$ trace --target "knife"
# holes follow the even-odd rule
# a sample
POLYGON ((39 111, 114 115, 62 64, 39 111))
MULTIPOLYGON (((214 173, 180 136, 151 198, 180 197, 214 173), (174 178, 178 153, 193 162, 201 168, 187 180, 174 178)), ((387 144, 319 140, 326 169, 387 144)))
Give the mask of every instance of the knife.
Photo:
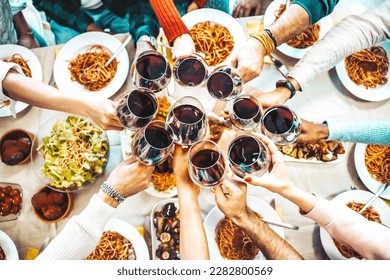
POLYGON ((365 205, 358 213, 361 214, 370 206, 374 203, 377 198, 387 189, 388 185, 388 183, 385 183, 378 189, 374 196, 373 196, 367 201, 365 205))
POLYGON ((270 55, 270 57, 273 63, 279 72, 287 79, 287 76, 289 72, 284 64, 279 60, 274 58, 274 57, 270 55))
MULTIPOLYGON (((299 228, 298 226, 285 223, 281 222, 272 221, 262 218, 263 222, 269 224, 286 228, 295 230, 299 230, 299 228)), ((276 201, 274 196, 271 200, 270 205, 276 212, 276 201)))

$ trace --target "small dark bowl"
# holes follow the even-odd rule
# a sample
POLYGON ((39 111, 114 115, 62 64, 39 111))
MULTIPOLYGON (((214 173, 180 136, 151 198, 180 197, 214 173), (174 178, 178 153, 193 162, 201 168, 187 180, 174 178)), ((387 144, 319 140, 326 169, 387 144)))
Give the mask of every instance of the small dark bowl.
POLYGON ((0 157, 2 162, 8 165, 21 165, 26 163, 30 161, 31 155, 31 150, 33 143, 34 138, 35 136, 31 133, 25 130, 21 129, 14 129, 7 132, 1 137, 0 142, 0 157), (23 152, 23 158, 19 160, 13 161, 11 159, 7 159, 4 154, 3 147, 4 143, 8 140, 18 140, 23 138, 28 138, 30 141, 30 147, 27 152, 23 152))
POLYGON ((42 221, 46 223, 55 223, 67 217, 71 211, 73 206, 73 197, 71 193, 67 193, 56 191, 49 187, 48 186, 44 186, 33 196, 31 201, 33 201, 34 197, 39 193, 44 193, 47 195, 51 193, 56 193, 66 197, 65 198, 64 202, 60 204, 52 203, 50 204, 55 204, 61 208, 62 214, 58 217, 54 219, 50 219, 44 216, 43 211, 40 209, 36 209, 33 204, 33 207, 34 211, 38 218, 42 221))

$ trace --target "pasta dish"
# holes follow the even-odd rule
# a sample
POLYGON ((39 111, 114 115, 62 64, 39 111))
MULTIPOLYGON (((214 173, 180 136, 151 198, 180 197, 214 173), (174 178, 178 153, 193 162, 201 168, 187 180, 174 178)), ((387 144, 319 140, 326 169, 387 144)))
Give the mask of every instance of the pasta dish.
MULTIPOLYGON (((294 48, 303 49, 304 49, 311 46, 316 42, 319 40, 320 25, 316 23, 311 26, 305 31, 293 38, 286 42, 286 44, 294 48)), ((277 20, 282 14, 286 8, 286 4, 281 4, 278 10, 276 10, 274 14, 277 20)))
POLYGON ((176 181, 173 173, 172 162, 172 157, 168 157, 164 162, 156 166, 152 174, 152 176, 151 181, 155 190, 160 192, 167 193, 171 192, 176 186, 176 181))
POLYGON ((390 183, 390 146, 380 145, 376 145, 368 144, 365 153, 365 164, 370 175, 374 179, 382 183, 390 183))
POLYGON ((23 55, 18 54, 14 54, 11 58, 7 59, 4 59, 5 62, 10 62, 18 64, 21 68, 23 72, 26 77, 32 77, 32 73, 31 70, 28 65, 26 60, 21 56, 23 55))
POLYGON ((225 217, 218 224, 216 230, 216 235, 215 239, 218 247, 221 254, 224 259, 233 260, 253 260, 259 252, 259 249, 244 231, 235 224, 234 224, 232 220, 225 217))
POLYGON ((71 80, 76 81, 82 85, 87 89, 91 91, 98 91, 107 86, 113 79, 116 73, 118 64, 117 60, 115 59, 106 67, 104 66, 106 62, 110 59, 110 54, 105 51, 103 47, 95 45, 88 49, 86 53, 78 54, 76 58, 69 62, 68 68, 71 73, 71 80))
POLYGON ((357 52, 345 58, 344 62, 346 71, 350 79, 358 86, 363 85, 366 89, 371 88, 375 88, 379 85, 383 85, 387 83, 388 79, 387 76, 388 72, 389 62, 386 51, 383 47, 378 46, 374 46, 370 48, 357 52))
MULTIPOLYGON (((344 257, 348 258, 352 258, 363 259, 363 257, 357 252, 353 249, 347 245, 341 243, 334 239, 333 240, 337 248, 344 257)), ((374 206, 369 206, 361 215, 370 221, 381 223, 380 214, 372 207, 374 206)), ((345 205, 347 206, 356 212, 358 212, 363 208, 365 204, 353 201, 349 202, 345 205)))
POLYGON ((122 235, 114 231, 108 231, 104 231, 102 236, 99 242, 96 247, 86 259, 87 260, 132 260, 136 259, 136 258, 132 243, 122 235))
POLYGON ((210 23, 210 21, 205 22, 201 22, 193 26, 189 32, 194 42, 195 46, 197 52, 201 52, 205 54, 205 61, 207 65, 211 66, 215 66, 224 61, 230 54, 233 49, 234 45, 234 39, 232 35, 227 28, 218 24, 210 23))

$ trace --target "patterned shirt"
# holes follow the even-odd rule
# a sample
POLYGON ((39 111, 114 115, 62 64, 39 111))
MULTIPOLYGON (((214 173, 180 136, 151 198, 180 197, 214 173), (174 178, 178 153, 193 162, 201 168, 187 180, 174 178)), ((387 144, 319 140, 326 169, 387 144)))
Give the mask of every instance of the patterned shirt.
POLYGON ((8 0, 0 0, 0 44, 16 44, 17 42, 17 36, 13 23, 13 16, 11 12, 11 8, 9 3, 8 0))

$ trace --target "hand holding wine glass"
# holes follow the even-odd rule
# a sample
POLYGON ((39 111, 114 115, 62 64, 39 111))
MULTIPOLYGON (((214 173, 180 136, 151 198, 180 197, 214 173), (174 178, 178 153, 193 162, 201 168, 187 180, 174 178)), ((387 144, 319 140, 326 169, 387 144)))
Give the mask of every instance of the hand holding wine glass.
POLYGON ((137 132, 134 136, 132 142, 132 151, 137 160, 147 165, 151 165, 155 166, 162 162, 171 154, 174 147, 173 140, 173 134, 171 129, 169 125, 163 122, 159 121, 152 121, 145 127, 137 132))
POLYGON ((208 67, 201 56, 196 53, 186 56, 178 57, 173 67, 173 72, 174 78, 178 84, 184 87, 197 87, 202 85, 206 80, 208 76, 208 67))
POLYGON ((229 66, 223 65, 214 69, 208 78, 207 83, 207 87, 208 91, 213 98, 220 100, 227 100, 225 101, 231 100, 237 97, 241 93, 242 89, 242 82, 240 74, 236 68, 229 66))
POLYGON ((251 131, 257 128, 260 123, 261 118, 262 114, 262 109, 260 104, 256 98, 251 95, 244 94, 239 96, 234 100, 232 105, 229 110, 229 117, 231 122, 233 126, 239 130, 247 131, 251 131))
POLYGON ((135 89, 126 91, 117 103, 116 108, 116 113, 119 120, 122 125, 127 128, 132 130, 136 130, 145 126, 156 116, 158 109, 158 103, 157 99, 153 93, 149 89, 143 88, 139 88, 135 89))

